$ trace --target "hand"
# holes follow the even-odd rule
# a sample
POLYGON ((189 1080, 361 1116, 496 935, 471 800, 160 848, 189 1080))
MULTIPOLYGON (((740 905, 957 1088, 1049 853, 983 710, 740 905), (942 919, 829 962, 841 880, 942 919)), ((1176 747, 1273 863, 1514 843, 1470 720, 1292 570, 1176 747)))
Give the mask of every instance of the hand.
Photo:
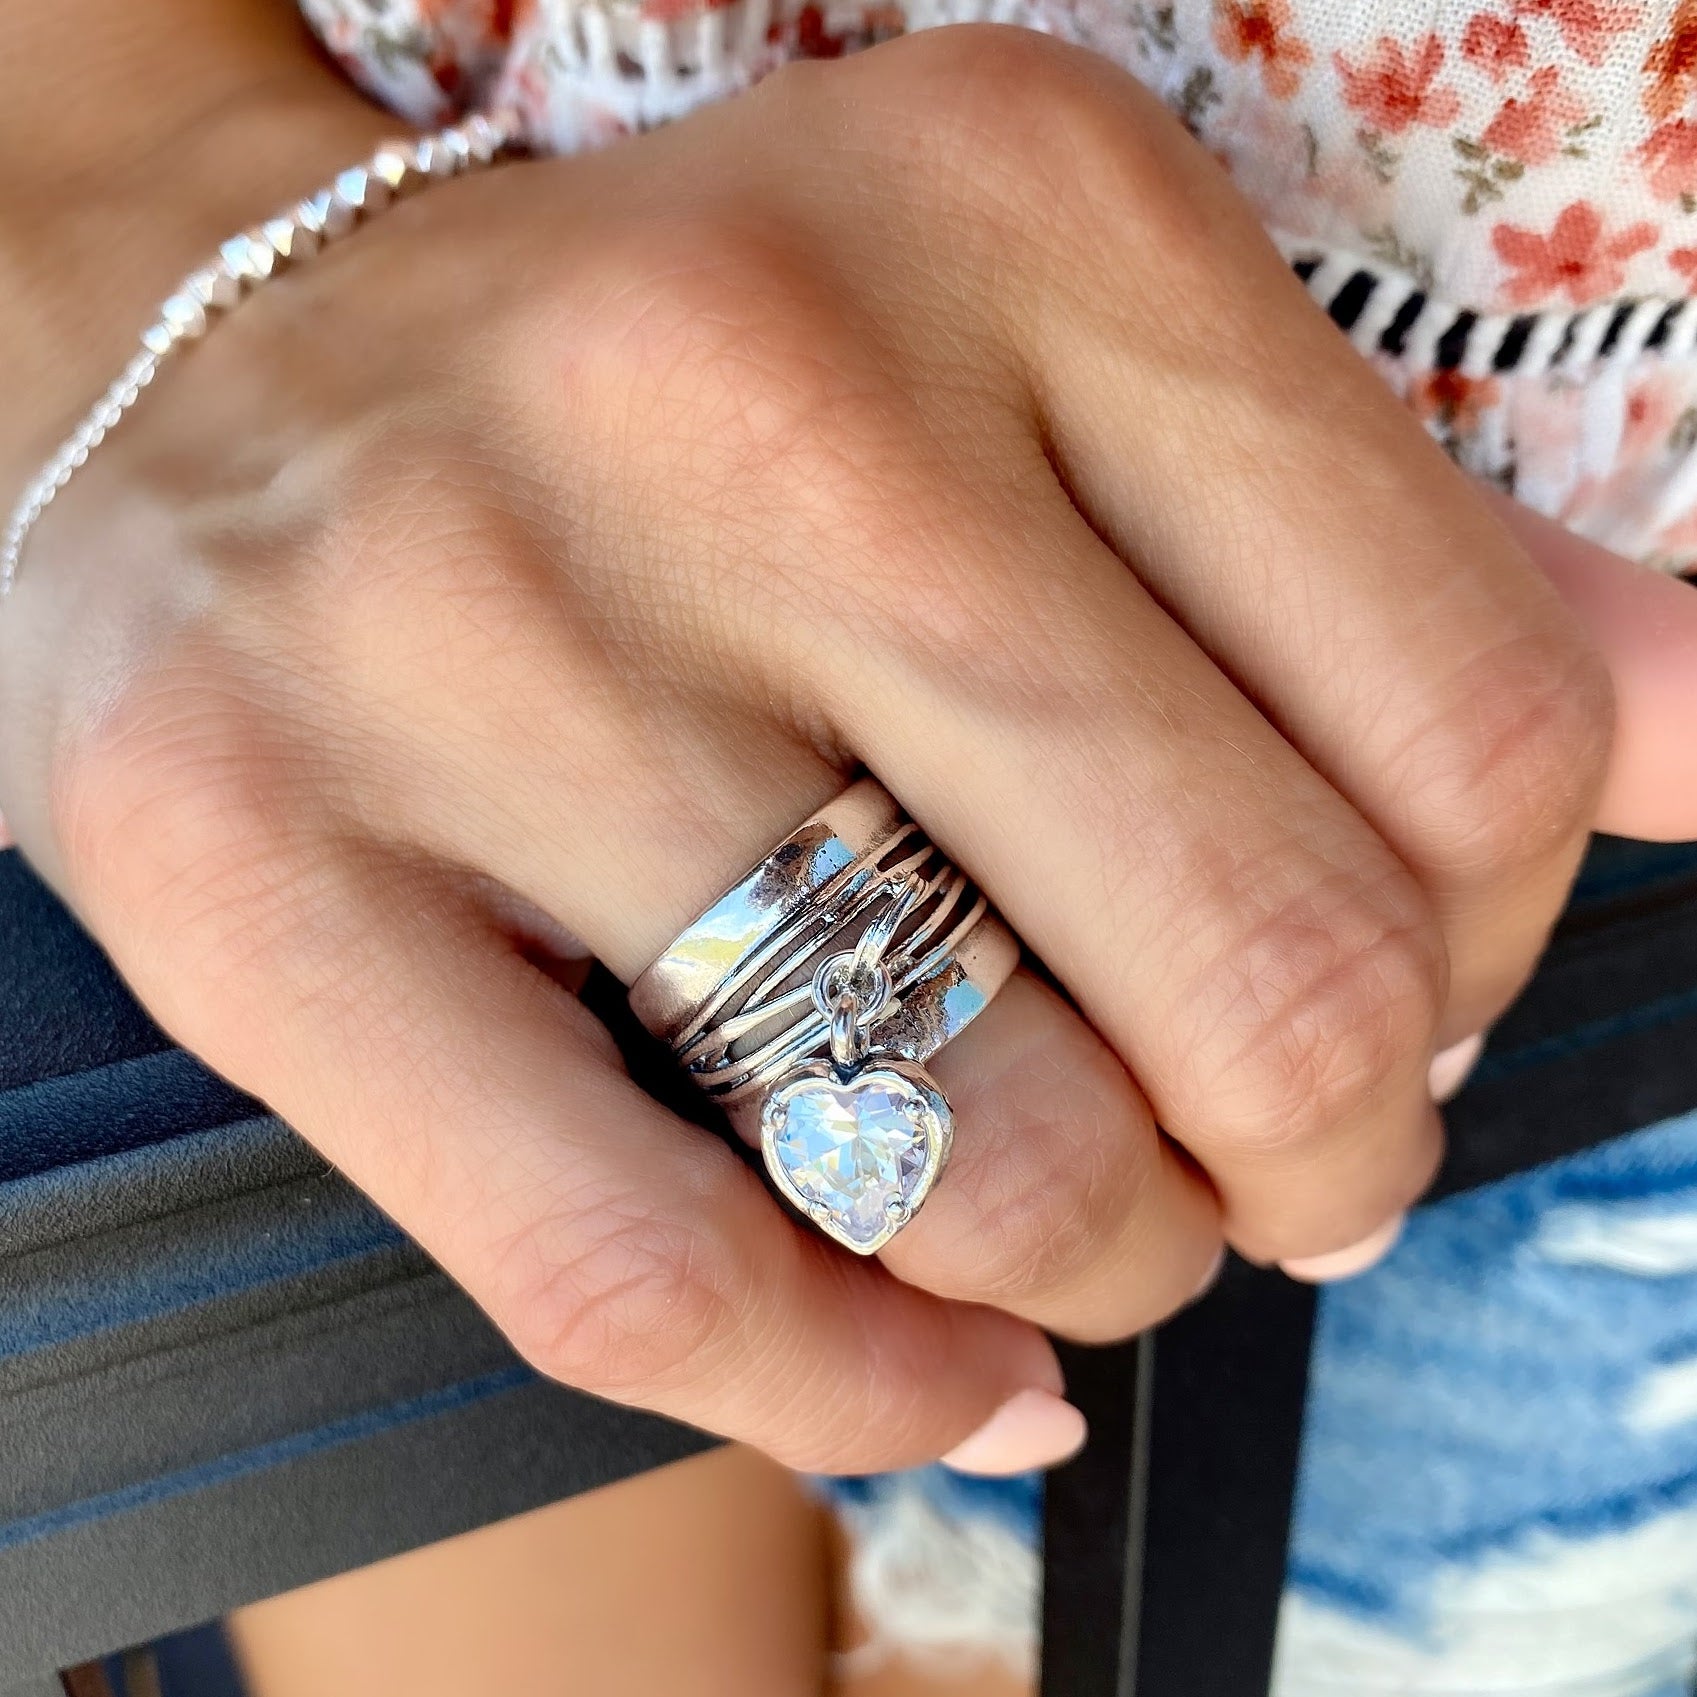
POLYGON ((1484 1027, 1523 983, 1563 898, 1607 776, 1612 689, 1600 656, 1522 547, 1309 303, 1221 174, 1151 99, 1109 66, 1022 31, 942 30, 841 64, 787 69, 745 99, 588 160, 518 165, 427 193, 260 297, 160 381, 41 526, 0 627, 0 792, 17 833, 172 1033, 276 1108, 420 1239, 548 1374, 751 1441, 796 1466, 866 1470, 934 1458, 1023 1391, 1024 1424, 976 1447, 981 1464, 1035 1462, 1071 1439, 1043 1326, 1089 1340, 1127 1335, 1191 1299, 1227 1240, 1259 1260, 1311 1256, 1360 1241, 1420 1194, 1440 1150, 1425 1074, 1434 1051, 1484 1027), (575 935, 625 979, 864 761, 979 881, 1072 998, 1023 973, 933 1067, 956 1104, 955 1161, 922 1215, 875 1263, 855 1263, 785 1218, 744 1164, 634 1089, 595 1022, 536 964, 575 935))

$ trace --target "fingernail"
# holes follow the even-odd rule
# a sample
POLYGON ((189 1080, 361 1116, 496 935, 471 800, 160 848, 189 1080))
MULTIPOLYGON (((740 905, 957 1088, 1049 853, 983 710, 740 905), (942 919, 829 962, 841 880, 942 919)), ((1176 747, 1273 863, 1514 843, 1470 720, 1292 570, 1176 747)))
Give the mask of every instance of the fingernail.
POLYGON ((1088 1436, 1085 1418, 1076 1407, 1046 1390, 1028 1389, 1017 1393, 999 1408, 984 1425, 940 1458, 945 1465, 964 1473, 994 1476, 1010 1475, 1054 1466, 1076 1454, 1088 1436))
POLYGON ((1478 1061, 1484 1045, 1484 1034, 1475 1034, 1439 1052, 1431 1063, 1429 1071, 1429 1088, 1433 1101, 1443 1103, 1456 1094, 1478 1061))
POLYGON ((1405 1216, 1399 1214, 1358 1243, 1337 1251, 1314 1256, 1281 1260, 1280 1266, 1289 1277, 1308 1283, 1330 1283, 1353 1277, 1379 1262, 1392 1248, 1402 1232, 1405 1216))
POLYGON ((1211 1291, 1218 1280, 1227 1258, 1227 1247, 1222 1245, 1209 1265, 1205 1274, 1196 1287, 1191 1299, 1193 1303, 1199 1301, 1211 1291))
POLYGON ((5 821, 4 816, 0 814, 0 850, 12 846, 13 840, 5 821))

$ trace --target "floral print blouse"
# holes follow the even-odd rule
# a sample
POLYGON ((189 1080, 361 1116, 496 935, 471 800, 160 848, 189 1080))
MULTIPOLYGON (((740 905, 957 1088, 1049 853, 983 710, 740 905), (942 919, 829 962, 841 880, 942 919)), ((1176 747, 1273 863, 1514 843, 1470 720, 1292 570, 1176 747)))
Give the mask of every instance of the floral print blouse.
POLYGON ((1230 172, 1332 317, 1462 464, 1595 539, 1673 570, 1697 567, 1697 306, 1687 299, 1697 288, 1697 0, 300 0, 326 46, 376 99, 421 125, 483 102, 515 105, 536 148, 564 153, 601 145, 739 91, 788 58, 837 56, 907 30, 972 19, 1026 25, 1097 49, 1153 87, 1230 172))

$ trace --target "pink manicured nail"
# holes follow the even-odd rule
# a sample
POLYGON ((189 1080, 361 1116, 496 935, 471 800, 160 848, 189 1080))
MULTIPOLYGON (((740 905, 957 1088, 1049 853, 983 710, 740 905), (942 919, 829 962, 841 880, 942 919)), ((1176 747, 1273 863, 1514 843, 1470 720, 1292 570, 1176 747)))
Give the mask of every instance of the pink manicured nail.
POLYGON ((941 1458, 944 1464, 960 1472, 994 1476, 1009 1475, 1055 1466, 1080 1450, 1088 1434, 1085 1419, 1078 1409, 1047 1390, 1029 1389, 1017 1393, 999 1408, 985 1424, 941 1458))
POLYGON ((1197 1286, 1191 1299, 1193 1303, 1199 1301, 1209 1293, 1217 1282, 1226 1262, 1228 1252, 1226 1246, 1222 1245, 1211 1262, 1205 1274, 1197 1286))
POLYGON ((1377 1263, 1389 1252, 1400 1236, 1405 1217, 1399 1214, 1366 1238, 1341 1250, 1309 1257, 1287 1259, 1280 1262, 1281 1269, 1290 1277, 1303 1282, 1316 1283, 1336 1282, 1357 1275, 1377 1263))
POLYGON ((1432 1061, 1429 1072, 1429 1088, 1433 1101, 1441 1103, 1447 1101, 1459 1090, 1478 1061, 1484 1045, 1484 1034, 1476 1034, 1439 1052, 1432 1061))

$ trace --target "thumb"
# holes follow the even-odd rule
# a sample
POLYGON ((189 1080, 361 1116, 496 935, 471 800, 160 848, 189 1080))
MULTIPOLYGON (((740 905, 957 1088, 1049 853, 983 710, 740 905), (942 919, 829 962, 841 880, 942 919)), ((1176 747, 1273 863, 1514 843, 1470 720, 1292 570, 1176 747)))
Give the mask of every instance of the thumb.
POLYGON ((1617 718, 1610 769, 1595 825, 1600 831, 1663 842, 1697 838, 1697 588, 1678 578, 1649 569, 1567 531, 1564 527, 1495 492, 1488 492, 1502 518, 1584 624, 1601 651, 1615 684, 1617 718))

